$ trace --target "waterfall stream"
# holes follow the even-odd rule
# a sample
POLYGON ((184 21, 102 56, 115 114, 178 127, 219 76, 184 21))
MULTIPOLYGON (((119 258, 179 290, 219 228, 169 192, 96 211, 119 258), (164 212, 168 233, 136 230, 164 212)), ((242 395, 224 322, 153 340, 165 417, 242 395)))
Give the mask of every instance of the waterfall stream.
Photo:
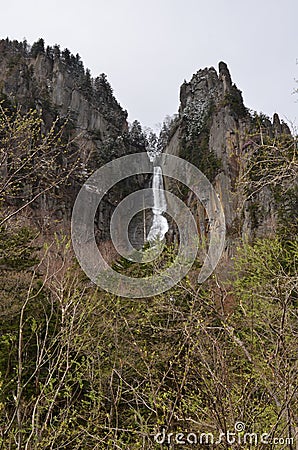
POLYGON ((151 227, 147 236, 147 242, 153 243, 157 240, 163 240, 165 235, 169 228, 167 219, 162 215, 166 210, 167 206, 166 201, 164 190, 163 177, 162 170, 160 166, 154 166, 153 179, 152 185, 153 193, 153 197, 154 201, 152 210, 153 214, 153 222, 151 227))

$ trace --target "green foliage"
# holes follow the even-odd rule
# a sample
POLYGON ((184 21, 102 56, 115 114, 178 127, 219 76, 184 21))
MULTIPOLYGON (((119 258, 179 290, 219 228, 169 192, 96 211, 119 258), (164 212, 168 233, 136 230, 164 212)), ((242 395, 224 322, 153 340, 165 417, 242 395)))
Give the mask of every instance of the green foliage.
POLYGON ((81 167, 77 151, 73 142, 69 140, 69 127, 68 122, 57 119, 49 125, 49 129, 46 129, 42 116, 37 110, 30 110, 24 114, 19 108, 4 109, 0 104, 0 153, 1 163, 0 200, 6 209, 5 213, 1 214, 0 225, 4 224, 7 219, 24 209, 29 205, 34 208, 39 208, 42 197, 45 205, 53 205, 53 200, 58 201, 59 197, 66 197, 70 179, 81 179, 81 167))
POLYGON ((240 248, 235 259, 235 274, 234 291, 239 304, 229 321, 235 323, 235 332, 242 342, 242 347, 250 353, 251 364, 251 376, 260 396, 257 400, 256 407, 263 412, 260 419, 264 421, 264 426, 269 426, 281 434, 284 427, 288 427, 288 434, 292 433, 293 424, 288 417, 288 411, 297 411, 297 396, 293 395, 294 381, 297 377, 297 364, 298 352, 297 343, 298 331, 297 322, 298 274, 297 270, 298 246, 297 240, 289 241, 279 238, 258 240, 252 245, 247 244, 240 248))
POLYGON ((2 89, 0 89, 0 104, 3 109, 8 110, 6 111, 12 110, 12 105, 11 101, 6 94, 2 92, 2 89))
POLYGON ((279 234, 282 236, 286 236, 288 237, 293 236, 297 234, 298 228, 298 219, 297 215, 298 207, 298 185, 293 184, 292 186, 288 186, 286 190, 281 183, 280 185, 277 185, 274 191, 274 197, 277 205, 279 205, 278 210, 278 218, 280 226, 279 234))
MULTIPOLYGON (((283 242, 279 239, 258 241, 255 245, 243 245, 235 259, 234 283, 227 292, 221 285, 222 298, 213 281, 199 288, 195 283, 198 266, 179 284, 164 294, 152 298, 136 299, 115 297, 92 286, 72 264, 66 242, 57 240, 47 248, 45 267, 52 267, 59 254, 62 259, 53 274, 49 274, 46 283, 37 280, 27 286, 26 301, 20 299, 15 312, 8 310, 2 324, 0 359, 2 376, 5 387, 0 402, 2 410, 3 448, 9 448, 9 440, 18 437, 21 429, 22 442, 30 449, 68 448, 74 450, 84 448, 156 448, 152 436, 164 426, 169 433, 190 430, 197 433, 212 431, 218 435, 223 425, 233 431, 236 418, 243 421, 248 429, 284 437, 285 427, 289 427, 285 410, 297 410, 297 399, 292 394, 291 387, 297 375, 297 328, 295 315, 297 307, 297 242, 283 242), (12 400, 19 378, 20 361, 22 368, 19 413, 13 416, 16 406, 12 400), (234 300, 232 309, 226 310, 225 301, 227 295, 234 300), (21 356, 20 360, 20 324, 22 324, 21 356), (5 416, 13 420, 8 430, 5 416)), ((166 248, 164 262, 141 265, 120 261, 116 269, 130 276, 147 276, 164 268, 174 257, 173 248, 166 248)))
POLYGON ((16 230, 11 230, 4 226, 0 227, 0 267, 7 269, 11 269, 22 270, 34 266, 38 261, 37 257, 33 254, 36 250, 33 244, 34 239, 36 238, 37 232, 27 227, 22 227, 16 230))
POLYGON ((252 124, 254 129, 259 130, 260 127, 265 127, 272 124, 271 123, 269 116, 261 112, 259 113, 255 112, 257 111, 252 111, 251 114, 251 118, 252 124))
POLYGON ((247 206, 250 211, 254 226, 262 222, 263 216, 262 208, 267 205, 262 205, 262 197, 261 193, 267 192, 267 197, 271 198, 277 213, 278 223, 278 233, 283 236, 291 237, 297 233, 298 229, 297 210, 298 186, 297 182, 298 178, 297 141, 295 137, 287 134, 283 134, 273 137, 265 133, 261 137, 253 135, 250 141, 250 149, 246 151, 242 158, 242 164, 244 168, 243 174, 240 180, 239 185, 248 201, 247 206))
POLYGON ((236 260, 236 266, 237 272, 242 275, 235 283, 238 295, 243 299, 247 296, 252 299, 253 295, 256 301, 259 298, 264 299, 265 294, 273 302, 283 300, 279 297, 283 292, 288 296, 287 301, 293 299, 294 291, 288 289, 288 283, 293 282, 292 288, 295 289, 295 283, 297 275, 298 245, 298 240, 288 241, 277 237, 273 239, 259 239, 252 245, 246 244, 239 250, 239 254, 236 260), (285 291, 283 291, 283 282, 285 282, 285 291))
POLYGON ((222 102, 222 106, 228 106, 230 109, 235 119, 237 119, 245 117, 248 115, 248 111, 246 107, 244 106, 241 91, 234 85, 232 85, 230 90, 226 92, 226 93, 222 102))
POLYGON ((31 50, 31 56, 34 58, 36 58, 40 53, 45 54, 44 41, 41 37, 39 40, 34 43, 33 44, 31 50))
MULTIPOLYGON (((281 228, 273 239, 260 239, 251 244, 241 242, 234 260, 234 268, 227 285, 215 276, 202 285, 196 284, 201 262, 197 261, 186 278, 166 293, 151 298, 137 299, 116 297, 91 284, 75 263, 68 238, 57 233, 41 250, 40 240, 46 238, 22 223, 30 221, 13 208, 15 201, 19 207, 22 198, 32 198, 28 183, 28 173, 36 185, 36 193, 53 186, 60 156, 65 164, 70 153, 62 153, 60 127, 54 123, 50 133, 43 134, 41 117, 33 110, 24 116, 17 112, 12 115, 2 111, 0 122, 2 160, 8 161, 1 186, 0 264, 1 268, 0 340, 0 447, 4 450, 20 449, 33 450, 67 449, 157 449, 152 436, 163 427, 168 433, 189 432, 199 433, 212 431, 216 437, 223 430, 233 431, 236 420, 244 421, 247 432, 270 433, 271 437, 294 436, 297 425, 298 331, 297 323, 298 283, 297 269, 298 249, 295 227, 281 228), (20 222, 9 219, 11 209, 18 212, 20 222)), ((296 143, 288 137, 274 143, 265 136, 248 156, 245 191, 248 196, 255 195, 266 186, 270 188, 279 207, 280 220, 295 226, 295 209, 297 205, 296 166, 296 143)), ((212 180, 219 169, 218 162, 209 148, 210 113, 202 127, 186 142, 185 157, 194 162, 212 180)), ((118 272, 134 277, 147 277, 166 269, 175 258, 176 247, 168 245, 159 259, 147 264, 135 264, 123 258, 113 265, 118 272)), ((61 58, 62 63, 79 65, 79 58, 57 48, 53 52, 47 48, 47 58, 61 58)), ((113 100, 106 78, 100 77, 97 88, 98 104, 113 100)), ((227 102, 239 117, 239 93, 233 98, 226 98, 227 102)), ((116 142, 112 139, 102 143, 108 157, 116 142)), ((261 215, 257 201, 251 207, 257 221, 261 215)), ((138 142, 142 132, 135 122, 135 130, 138 142)), ((227 449, 227 444, 223 443, 218 448, 227 449)))
POLYGON ((141 125, 139 121, 135 120, 134 120, 131 125, 129 129, 128 138, 131 142, 134 145, 140 148, 140 149, 144 149, 146 145, 146 134, 143 130, 141 125))

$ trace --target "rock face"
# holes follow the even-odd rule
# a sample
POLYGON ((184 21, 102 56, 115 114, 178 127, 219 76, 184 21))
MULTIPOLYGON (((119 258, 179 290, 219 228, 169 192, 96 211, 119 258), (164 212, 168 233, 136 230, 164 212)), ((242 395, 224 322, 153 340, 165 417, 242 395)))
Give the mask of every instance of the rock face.
MULTIPOLYGON (((286 123, 281 123, 276 113, 271 121, 263 115, 259 116, 253 114, 244 106, 241 91, 233 84, 227 65, 220 61, 218 73, 213 67, 199 70, 188 83, 184 81, 180 91, 180 105, 178 119, 174 123, 170 138, 165 151, 183 158, 196 165, 209 179, 214 185, 224 207, 227 231, 227 253, 231 251, 231 247, 237 236, 250 238, 274 232, 276 225, 276 209, 275 200, 270 189, 264 187, 252 196, 245 196, 243 191, 239 187, 239 181, 246 169, 246 164, 249 154, 253 154, 255 145, 259 143, 263 136, 273 137, 279 135, 290 135, 290 131, 286 123), (260 210, 258 214, 260 220, 256 220, 255 214, 256 204, 260 210)), ((200 224, 200 229, 206 227, 206 218, 200 205, 195 204, 193 208, 197 212, 197 219, 200 224)), ((188 204, 192 202, 192 194, 188 193, 188 204)))
POLYGON ((72 119, 77 130, 97 133, 101 139, 113 132, 123 131, 127 129, 127 112, 123 110, 114 97, 111 88, 104 75, 95 80, 91 80, 90 73, 84 69, 83 65, 79 58, 64 52, 55 53, 52 49, 45 51, 41 49, 33 53, 28 47, 24 48, 22 44, 15 41, 1 40, 0 45, 0 81, 1 91, 12 101, 16 100, 21 105, 46 109, 48 113, 57 113, 61 116, 67 116, 72 119))
MULTIPOLYGON (((144 144, 131 140, 128 131, 127 112, 123 110, 115 98, 111 87, 104 74, 92 80, 89 71, 85 69, 78 55, 74 56, 66 49, 61 52, 58 46, 45 48, 42 38, 30 48, 25 42, 10 41, 6 39, 0 41, 0 100, 8 107, 14 105, 22 108, 24 112, 32 108, 40 111, 45 131, 49 129, 58 116, 60 122, 67 120, 65 139, 76 141, 72 149, 78 149, 80 162, 76 172, 80 171, 79 177, 73 176, 68 190, 65 194, 66 201, 54 202, 49 196, 36 204, 35 210, 41 217, 50 217, 55 221, 63 219, 69 222, 72 205, 77 193, 83 182, 91 173, 103 164, 115 158, 130 153, 145 151, 144 144)), ((97 232, 99 239, 106 239, 109 235, 109 221, 116 204, 125 194, 139 188, 138 182, 124 182, 104 199, 99 209, 97 219, 97 232)))
MULTIPOLYGON (((45 48, 42 39, 30 47, 24 42, 0 40, 0 101, 9 108, 13 105, 21 106, 24 111, 34 108, 40 112, 44 130, 48 130, 58 116, 60 121, 68 120, 64 138, 76 141, 66 158, 71 159, 73 149, 79 152, 79 163, 64 194, 57 199, 45 195, 35 203, 35 214, 39 214, 41 220, 46 217, 48 222, 65 221, 69 224, 73 202, 83 182, 99 167, 112 159, 130 153, 145 151, 146 141, 139 123, 134 123, 132 130, 128 130, 127 115, 115 98, 105 75, 92 79, 89 71, 85 69, 78 55, 74 56, 66 49, 61 52, 58 46, 45 48)), ((277 225, 277 213, 276 200, 271 190, 266 186, 249 193, 240 186, 239 182, 247 170, 250 157, 254 158, 256 147, 261 147, 265 138, 273 138, 290 134, 289 128, 274 114, 272 121, 264 115, 253 114, 244 106, 241 92, 233 83, 228 67, 224 62, 219 62, 218 73, 213 67, 199 70, 189 82, 184 82, 180 91, 180 104, 178 116, 167 131, 165 151, 183 158, 196 165, 213 183, 224 207, 228 239, 227 254, 237 240, 237 236, 250 238, 274 232, 277 225)), ((98 240, 109 239, 110 217, 117 204, 128 194, 144 186, 144 177, 139 177, 134 180, 125 180, 106 195, 98 210, 96 221, 98 240)), ((189 192, 185 199, 196 213, 199 229, 207 235, 208 222, 203 207, 195 201, 189 192)), ((131 234, 135 243, 139 240, 137 229, 143 230, 142 223, 133 225, 131 234)), ((24 190, 31 192, 30 180, 24 190)))

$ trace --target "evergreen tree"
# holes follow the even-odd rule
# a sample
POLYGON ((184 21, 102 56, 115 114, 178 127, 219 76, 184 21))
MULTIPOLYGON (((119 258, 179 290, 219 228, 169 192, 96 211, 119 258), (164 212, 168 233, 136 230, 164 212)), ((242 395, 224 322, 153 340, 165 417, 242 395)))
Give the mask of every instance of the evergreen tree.
POLYGON ((82 81, 81 88, 82 90, 88 99, 90 99, 92 96, 93 91, 92 80, 91 74, 89 68, 88 70, 87 68, 82 81))
POLYGON ((47 46, 46 49, 46 56, 51 59, 53 59, 53 48, 51 46, 47 46))
POLYGON ((60 58, 61 51, 60 50, 60 46, 56 44, 55 43, 53 50, 54 58, 60 58))
POLYGON ((107 78, 106 74, 102 73, 100 76, 95 79, 95 87, 96 91, 102 99, 107 100, 112 97, 113 97, 113 91, 111 86, 107 79, 107 78))
POLYGON ((151 129, 147 135, 146 140, 146 142, 148 150, 148 151, 155 152, 153 153, 158 152, 158 139, 156 134, 155 134, 151 129))
POLYGON ((146 136, 142 129, 140 122, 138 120, 134 120, 129 130, 129 138, 132 143, 137 145, 144 146, 146 145, 146 136))
POLYGON ((85 73, 84 66, 84 65, 81 59, 79 54, 77 53, 75 56, 75 63, 76 71, 78 75, 83 75, 85 73))
POLYGON ((45 39, 40 38, 39 40, 32 45, 31 51, 31 55, 34 59, 35 58, 37 57, 39 53, 45 53, 44 40, 45 39))
POLYGON ((69 49, 65 48, 62 52, 62 57, 64 60, 67 65, 70 61, 70 53, 69 49))
POLYGON ((22 44, 23 51, 26 55, 28 51, 28 44, 26 38, 24 38, 22 44))

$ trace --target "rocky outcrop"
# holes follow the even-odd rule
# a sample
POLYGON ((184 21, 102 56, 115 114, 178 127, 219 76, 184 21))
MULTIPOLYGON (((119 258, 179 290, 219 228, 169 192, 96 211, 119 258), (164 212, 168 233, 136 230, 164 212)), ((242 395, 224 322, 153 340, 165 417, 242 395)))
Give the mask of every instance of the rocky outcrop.
POLYGON ((112 131, 120 132, 127 129, 127 112, 123 110, 114 97, 110 86, 105 77, 92 80, 89 72, 85 70, 78 56, 75 64, 68 55, 46 52, 43 49, 34 54, 30 49, 15 41, 1 40, 0 45, 0 80, 1 92, 10 100, 30 107, 45 108, 47 113, 57 113, 61 116, 68 116, 73 120, 76 130, 100 133, 101 139, 112 131))
MULTIPOLYGON (((21 108, 25 112, 32 108, 39 111, 43 121, 44 132, 48 130, 57 118, 59 124, 67 121, 64 133, 64 140, 74 142, 67 159, 71 158, 74 151, 78 154, 78 166, 70 181, 69 186, 64 194, 64 200, 55 202, 49 194, 43 200, 39 199, 34 209, 40 220, 44 217, 51 218, 47 223, 63 220, 69 222, 72 206, 83 181, 100 166, 114 158, 127 154, 146 150, 144 145, 131 140, 128 133, 127 113, 119 104, 115 98, 111 87, 104 73, 92 80, 89 70, 85 70, 78 54, 74 56, 66 49, 61 52, 58 46, 45 48, 42 38, 31 47, 25 42, 10 41, 6 39, 0 41, 0 99, 3 105, 11 109, 14 105, 21 108)), ((99 209, 97 217, 97 234, 99 239, 106 239, 109 235, 109 221, 116 204, 125 194, 139 188, 138 181, 128 183, 124 182, 113 192, 106 196, 99 209)))
MULTIPOLYGON (((182 84, 180 91, 180 98, 179 119, 175 123, 175 130, 172 130, 172 136, 167 145, 165 151, 187 159, 198 167, 210 180, 214 185, 224 207, 227 230, 227 253, 232 252, 231 247, 239 237, 251 238, 257 236, 273 233, 276 228, 277 216, 277 210, 274 196, 270 189, 265 187, 252 196, 247 196, 241 188, 239 181, 245 172, 248 154, 254 155, 254 144, 259 143, 261 135, 271 137, 290 133, 288 126, 279 119, 278 115, 274 114, 272 121, 263 115, 258 116, 247 109, 243 102, 241 91, 233 83, 227 65, 220 61, 218 73, 213 67, 200 70, 194 75, 190 81, 182 84), (257 213, 260 220, 256 220, 256 204, 259 209, 257 213)), ((201 206, 196 204, 193 208, 197 215, 200 228, 207 225, 204 210, 201 206)), ((193 197, 190 192, 187 199, 190 204, 193 197)))
MULTIPOLYGON (((69 221, 72 204, 85 178, 100 166, 114 158, 130 153, 145 151, 146 139, 139 123, 135 122, 129 135, 126 113, 118 103, 104 74, 92 80, 89 70, 85 70, 79 56, 74 56, 66 49, 61 52, 58 46, 45 48, 41 39, 30 48, 25 42, 2 40, 0 44, 0 98, 5 106, 19 105, 25 111, 35 107, 40 113, 46 131, 56 118, 68 121, 63 138, 69 140, 75 139, 75 150, 79 152, 79 164, 61 201, 47 196, 36 205, 35 211, 43 217, 69 221)), ((254 192, 245 192, 240 182, 247 169, 248 158, 254 158, 256 148, 262 146, 264 140, 291 134, 288 127, 275 113, 272 121, 267 116, 254 114, 245 107, 241 92, 233 83, 228 67, 221 61, 217 72, 213 67, 199 70, 189 82, 184 82, 180 90, 180 104, 178 115, 159 141, 166 142, 165 151, 183 158, 196 165, 214 185, 224 207, 228 237, 227 242, 233 246, 238 237, 251 237, 273 233, 277 225, 277 210, 276 199, 271 189, 267 185, 254 192)), ((96 219, 98 239, 107 239, 111 214, 121 199, 127 194, 144 186, 144 176, 132 181, 125 181, 107 194, 99 209, 96 219)), ((208 221, 202 206, 194 202, 192 194, 188 193, 185 199, 197 214, 199 229, 208 233, 208 221)), ((176 187, 166 180, 168 186, 172 191, 176 187)), ((73 148, 66 157, 71 158, 73 148)), ((29 193, 31 186, 24 186, 29 193)), ((231 252, 228 244, 227 253, 231 252)))

